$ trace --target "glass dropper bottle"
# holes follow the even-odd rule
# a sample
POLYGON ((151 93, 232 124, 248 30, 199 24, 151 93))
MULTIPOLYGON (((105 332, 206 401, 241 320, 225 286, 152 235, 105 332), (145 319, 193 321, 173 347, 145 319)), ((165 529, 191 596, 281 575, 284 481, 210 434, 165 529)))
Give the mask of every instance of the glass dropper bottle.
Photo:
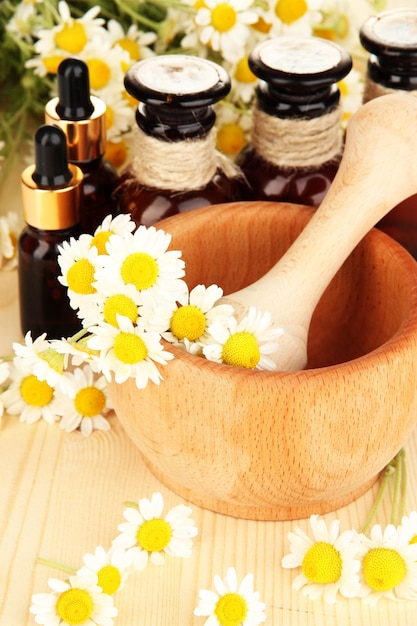
POLYGON ((49 101, 45 108, 45 123, 58 125, 66 134, 69 162, 77 165, 83 171, 83 198, 80 210, 80 227, 82 232, 92 234, 108 214, 115 215, 116 209, 113 193, 118 181, 117 173, 110 163, 104 158, 106 143, 106 105, 101 99, 90 94, 89 70, 85 62, 74 58, 67 58, 60 63, 57 74, 58 96, 49 101))
MULTIPOLYGON (((363 99, 366 102, 380 96, 399 91, 417 97, 417 9, 406 8, 382 12, 369 18, 362 26, 360 30, 360 41, 363 46, 370 54, 368 59, 363 99)), ((417 194, 405 200, 395 207, 376 226, 401 243, 417 260, 417 194)))
POLYGON ((234 180, 236 169, 228 159, 216 151, 214 125, 216 117, 213 105, 227 95, 230 90, 230 78, 222 67, 208 60, 191 56, 171 54, 147 58, 133 65, 125 75, 125 87, 129 94, 139 101, 136 113, 136 126, 134 130, 134 159, 121 178, 121 183, 116 192, 120 212, 130 213, 136 224, 150 225, 166 217, 211 204, 227 202, 235 199, 234 180))
POLYGON ((35 132, 35 163, 24 170, 21 179, 24 218, 26 225, 19 238, 18 251, 18 268, 21 329, 23 334, 31 331, 33 339, 46 332, 48 338, 61 338, 71 336, 81 328, 81 323, 70 304, 66 287, 59 282, 58 277, 61 273, 58 261, 58 246, 71 237, 79 237, 79 208, 82 195, 83 172, 77 166, 68 163, 65 133, 58 127, 51 125, 43 125, 35 132))
POLYGON ((248 62, 251 70, 259 78, 252 120, 251 142, 236 159, 249 184, 241 187, 241 200, 266 200, 299 203, 315 207, 319 205, 336 174, 342 154, 343 136, 341 125, 342 111, 340 103, 340 91, 336 83, 349 73, 352 63, 350 55, 341 47, 329 41, 315 37, 287 37, 272 38, 256 46, 250 53, 248 62))

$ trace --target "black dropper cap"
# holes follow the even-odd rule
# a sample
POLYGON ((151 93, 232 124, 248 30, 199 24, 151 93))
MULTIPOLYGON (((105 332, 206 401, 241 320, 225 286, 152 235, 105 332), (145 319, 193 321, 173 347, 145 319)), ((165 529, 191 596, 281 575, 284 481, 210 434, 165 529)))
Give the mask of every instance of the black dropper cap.
POLYGON ((37 129, 34 140, 35 142, 35 169, 32 175, 33 180, 39 187, 46 188, 58 188, 66 185, 72 179, 72 174, 68 166, 66 138, 65 134, 59 127, 45 124, 37 129))
POLYGON ((90 87, 88 66, 82 60, 71 58, 67 58, 60 63, 57 74, 58 90, 58 103, 56 107, 56 111, 60 118, 64 120, 78 121, 90 118, 94 110, 94 106, 90 98, 90 87))

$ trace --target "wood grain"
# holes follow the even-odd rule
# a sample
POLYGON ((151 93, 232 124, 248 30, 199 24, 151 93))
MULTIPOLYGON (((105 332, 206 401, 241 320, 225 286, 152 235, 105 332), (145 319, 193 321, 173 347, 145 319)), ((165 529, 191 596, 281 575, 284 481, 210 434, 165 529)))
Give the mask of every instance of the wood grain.
MULTIPOLYGON (((147 468, 139 452, 127 436, 116 417, 110 418, 112 429, 109 433, 97 432, 85 440, 80 433, 64 434, 56 426, 40 423, 32 425, 20 424, 17 418, 5 415, 0 433, 0 626, 34 626, 35 622, 29 611, 32 593, 48 592, 47 580, 50 576, 66 578, 61 572, 37 563, 37 558, 41 557, 78 568, 85 552, 92 552, 99 543, 107 548, 117 533, 125 501, 148 497, 155 491, 163 492, 167 508, 184 501, 161 484, 147 468)), ((288 551, 287 532, 297 526, 308 532, 308 521, 286 522, 247 521, 215 513, 191 504, 199 534, 195 540, 193 554, 188 560, 168 559, 164 567, 151 566, 128 579, 125 587, 116 598, 119 614, 114 626, 202 626, 203 619, 193 615, 200 589, 211 588, 214 574, 225 575, 227 568, 234 565, 240 578, 253 571, 255 585, 267 607, 267 623, 272 625, 299 626, 387 626, 415 626, 415 602, 390 602, 384 599, 374 608, 366 607, 358 600, 346 600, 335 606, 325 605, 322 600, 310 601, 290 589, 296 572, 282 569, 279 561, 288 551)), ((342 529, 353 528, 359 530, 371 509, 377 490, 375 486, 345 508, 324 516, 327 522, 339 517, 342 529)), ((408 510, 417 508, 417 433, 415 429, 406 445, 409 475, 408 510)), ((383 524, 389 522, 392 487, 391 483, 375 520, 383 524)), ((13 305, 0 308, 0 324, 3 329, 17 314, 15 300, 13 305)), ((9 341, 21 339, 16 328, 8 337, 9 341)))
MULTIPOLYGON (((256 372, 213 363, 171 347, 176 358, 163 369, 164 382, 139 391, 132 379, 121 385, 109 385, 116 412, 124 428, 143 454, 146 463, 165 485, 198 505, 225 514, 260 520, 282 520, 304 517, 314 512, 328 512, 346 504, 366 491, 411 432, 417 420, 417 265, 404 249, 381 232, 374 230, 359 244, 325 292, 314 315, 310 330, 308 369, 296 372, 256 372)), ((172 247, 183 251, 189 286, 218 282, 228 294, 253 280, 276 262, 313 215, 306 207, 262 202, 213 206, 165 220, 160 226, 173 235, 172 247)))

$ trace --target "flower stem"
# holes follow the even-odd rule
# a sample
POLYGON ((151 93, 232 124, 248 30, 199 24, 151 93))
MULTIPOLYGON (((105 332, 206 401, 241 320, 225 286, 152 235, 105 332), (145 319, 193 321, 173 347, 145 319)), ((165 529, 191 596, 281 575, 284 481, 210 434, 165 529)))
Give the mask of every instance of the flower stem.
POLYGON ((66 573, 72 574, 76 574, 76 569, 64 565, 38 556, 37 561, 39 563, 48 566, 66 573))

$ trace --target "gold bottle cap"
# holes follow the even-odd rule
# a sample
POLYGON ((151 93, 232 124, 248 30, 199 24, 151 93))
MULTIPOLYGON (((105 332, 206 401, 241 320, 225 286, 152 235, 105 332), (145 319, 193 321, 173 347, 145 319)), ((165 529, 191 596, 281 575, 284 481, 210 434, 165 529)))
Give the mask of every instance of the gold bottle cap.
POLYGON ((64 132, 67 138, 68 158, 70 162, 81 162, 93 160, 103 155, 105 151, 106 143, 106 105, 101 99, 95 96, 90 96, 94 109, 90 117, 82 120, 75 120, 61 119, 56 110, 59 103, 58 97, 52 99, 46 104, 45 111, 45 123, 59 126, 64 132))
POLYGON ((25 222, 35 228, 42 230, 63 230, 73 226, 79 222, 79 208, 81 199, 83 174, 78 166, 69 164, 68 168, 72 174, 71 181, 61 188, 45 188, 39 187, 32 177, 35 170, 35 165, 31 165, 22 172, 21 183, 23 206, 23 214, 25 222))

